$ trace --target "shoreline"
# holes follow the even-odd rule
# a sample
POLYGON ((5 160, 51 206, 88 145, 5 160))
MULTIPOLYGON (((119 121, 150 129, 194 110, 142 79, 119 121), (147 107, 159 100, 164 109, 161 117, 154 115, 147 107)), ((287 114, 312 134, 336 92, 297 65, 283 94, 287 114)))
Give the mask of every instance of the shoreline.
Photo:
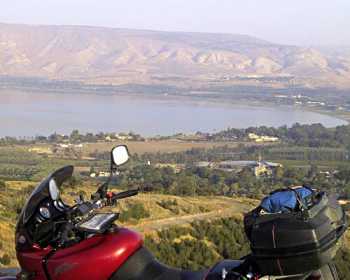
MULTIPOLYGON (((18 90, 0 90, 0 100, 4 99, 3 106, 7 106, 6 102, 16 110, 16 104, 27 103, 30 105, 35 103, 35 99, 40 102, 46 103, 50 105, 55 104, 55 100, 64 100, 63 104, 80 104, 82 108, 98 102, 100 106, 104 106, 103 98, 109 99, 105 103, 117 104, 120 102, 125 105, 130 103, 132 109, 144 106, 146 108, 151 106, 168 108, 172 111, 174 107, 179 107, 180 112, 185 109, 190 111, 192 106, 195 112, 197 110, 217 110, 218 114, 225 114, 230 110, 234 113, 235 109, 239 110, 235 113, 240 115, 239 111, 242 110, 242 118, 247 118, 247 111, 256 109, 259 110, 261 115, 267 113, 267 118, 261 121, 259 115, 252 113, 252 119, 256 120, 256 125, 252 125, 248 115, 248 120, 244 125, 244 120, 238 124, 236 118, 231 125, 229 121, 216 127, 210 126, 204 127, 200 122, 197 129, 195 121, 190 133, 189 127, 182 129, 177 128, 176 120, 174 130, 178 133, 192 134, 196 131, 212 133, 230 128, 236 128, 241 129, 258 126, 279 127, 285 125, 289 127, 298 122, 302 124, 322 123, 325 127, 330 128, 349 124, 350 118, 350 113, 346 116, 345 112, 332 112, 324 110, 320 108, 311 108, 306 106, 282 104, 276 104, 272 102, 250 98, 249 100, 240 99, 234 100, 232 95, 225 96, 221 94, 209 93, 205 96, 201 95, 182 94, 180 95, 168 94, 156 94, 152 95, 146 94, 135 94, 124 93, 103 95, 96 93, 67 92, 63 94, 51 92, 46 93, 41 92, 18 90), (283 121, 283 111, 290 115, 285 119, 285 124, 272 121, 274 116, 269 116, 270 112, 275 110, 279 116, 283 121), (299 118, 292 115, 299 112, 307 114, 299 118), (320 115, 320 121, 317 121, 317 116, 313 115, 308 116, 307 113, 312 113, 320 115), (322 119, 322 115, 330 118, 322 119), (295 123, 290 122, 295 118, 295 123), (306 118, 310 116, 310 121, 306 118), (135 108, 134 104, 138 104, 135 108)), ((163 136, 170 136, 175 134, 163 131, 145 133, 145 131, 133 128, 131 123, 131 130, 144 136, 149 137, 158 135, 163 136)), ((96 132, 94 127, 87 128, 78 124, 76 128, 83 132, 96 132)), ((124 131, 117 127, 111 130, 107 124, 105 128, 101 127, 98 131, 115 131, 120 132, 124 131)), ((65 127, 63 123, 61 128, 68 131, 71 127, 65 127)), ((5 115, 2 117, 11 119, 11 115, 5 115)), ((17 135, 17 132, 13 131, 9 135, 17 135)), ((160 124, 157 130, 161 130, 162 124, 160 124)), ((47 135, 45 131, 38 134, 47 135)), ((16 120, 16 116, 14 114, 12 119, 16 120)), ((78 113, 77 120, 81 118, 78 113)), ((103 118, 99 120, 103 124, 103 118)), ((45 127, 41 130, 48 130, 45 127)), ((53 126, 52 131, 56 130, 53 126)), ((26 137, 30 137, 31 133, 26 137)))

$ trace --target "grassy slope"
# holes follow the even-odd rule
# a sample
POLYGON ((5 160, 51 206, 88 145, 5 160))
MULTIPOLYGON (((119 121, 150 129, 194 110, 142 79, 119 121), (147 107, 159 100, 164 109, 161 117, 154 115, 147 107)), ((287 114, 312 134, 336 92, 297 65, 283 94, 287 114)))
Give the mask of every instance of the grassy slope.
MULTIPOLYGON (((256 201, 242 198, 212 197, 185 197, 181 198, 176 196, 156 194, 143 194, 123 201, 116 207, 110 210, 112 211, 121 212, 128 209, 135 204, 141 203, 150 214, 150 217, 136 221, 132 219, 118 225, 130 227, 144 234, 152 234, 152 232, 166 228, 172 225, 185 225, 197 220, 202 220, 213 219, 230 216, 240 216, 245 212, 252 208, 256 201), (173 201, 175 200, 177 205, 169 209, 162 207, 160 202, 173 201)), ((12 260, 9 266, 13 266, 17 265, 15 258, 14 243, 15 216, 14 212, 9 215, 5 206, 11 201, 15 199, 18 190, 31 184, 27 182, 8 182, 8 187, 6 192, 0 192, 0 237, 4 247, 0 251, 0 257, 5 253, 10 255, 12 260)), ((84 186, 78 191, 83 190, 88 196, 96 187, 84 186)), ((72 197, 67 194, 77 190, 67 189, 65 199, 72 202, 72 197)))
MULTIPOLYGON (((211 220, 224 217, 235 217, 240 219, 243 213, 255 206, 258 201, 242 198, 212 197, 178 197, 169 195, 153 194, 144 194, 122 201, 118 206, 110 210, 121 212, 127 210, 133 205, 141 203, 149 212, 151 216, 137 221, 132 219, 124 223, 118 223, 119 225, 129 227, 153 238, 157 238, 157 232, 164 229, 175 225, 179 227, 187 227, 192 221, 207 220, 211 220), (171 201, 176 201, 176 206, 172 207, 163 207, 161 202, 168 202, 171 201)), ((10 255, 11 261, 10 267, 17 266, 14 248, 15 214, 7 215, 4 207, 8 202, 8 200, 14 200, 20 189, 27 187, 31 183, 25 182, 9 182, 6 192, 0 190, 0 236, 3 246, 0 252, 0 257, 5 253, 10 255)), ((88 195, 95 190, 95 186, 84 186, 77 189, 67 189, 64 196, 71 202, 73 197, 67 194, 79 190, 83 190, 88 195)), ((185 239, 190 240, 194 238, 189 235, 184 236, 180 236, 178 240, 174 240, 175 243, 185 239)), ((345 246, 350 249, 350 232, 348 232, 345 241, 345 246)), ((212 245, 208 244, 209 248, 212 245)))

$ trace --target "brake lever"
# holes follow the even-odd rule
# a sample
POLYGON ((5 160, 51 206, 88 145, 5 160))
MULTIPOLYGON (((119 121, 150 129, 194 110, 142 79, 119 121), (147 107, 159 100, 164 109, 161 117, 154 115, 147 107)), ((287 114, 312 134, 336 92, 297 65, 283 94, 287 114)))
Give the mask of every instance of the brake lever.
POLYGON ((115 198, 116 194, 113 192, 107 192, 106 195, 105 200, 106 198, 105 202, 106 200, 106 206, 115 206, 117 203, 117 199, 115 198))

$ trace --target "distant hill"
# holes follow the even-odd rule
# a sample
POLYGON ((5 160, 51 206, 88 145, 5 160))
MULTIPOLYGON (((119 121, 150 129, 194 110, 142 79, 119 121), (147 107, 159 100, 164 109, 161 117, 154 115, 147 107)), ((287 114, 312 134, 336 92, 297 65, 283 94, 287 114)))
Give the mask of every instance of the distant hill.
POLYGON ((350 88, 350 48, 341 48, 332 51, 321 49, 280 45, 243 35, 165 32, 73 26, 40 26, 5 24, 0 24, 0 75, 36 77, 65 80, 74 80, 97 84, 175 84, 179 86, 202 86, 208 83, 231 84, 256 84, 283 85, 298 84, 309 87, 334 86, 341 88, 350 88))

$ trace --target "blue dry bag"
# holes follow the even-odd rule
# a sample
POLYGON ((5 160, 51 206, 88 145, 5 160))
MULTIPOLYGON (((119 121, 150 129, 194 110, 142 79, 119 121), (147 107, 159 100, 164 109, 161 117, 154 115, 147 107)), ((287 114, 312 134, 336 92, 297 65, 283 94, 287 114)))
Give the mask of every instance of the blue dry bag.
POLYGON ((263 199, 260 206, 263 210, 269 213, 290 212, 296 210, 299 203, 298 200, 304 205, 307 205, 310 197, 312 196, 313 192, 311 188, 304 186, 298 188, 292 189, 284 189, 278 190, 272 193, 268 196, 263 199))

